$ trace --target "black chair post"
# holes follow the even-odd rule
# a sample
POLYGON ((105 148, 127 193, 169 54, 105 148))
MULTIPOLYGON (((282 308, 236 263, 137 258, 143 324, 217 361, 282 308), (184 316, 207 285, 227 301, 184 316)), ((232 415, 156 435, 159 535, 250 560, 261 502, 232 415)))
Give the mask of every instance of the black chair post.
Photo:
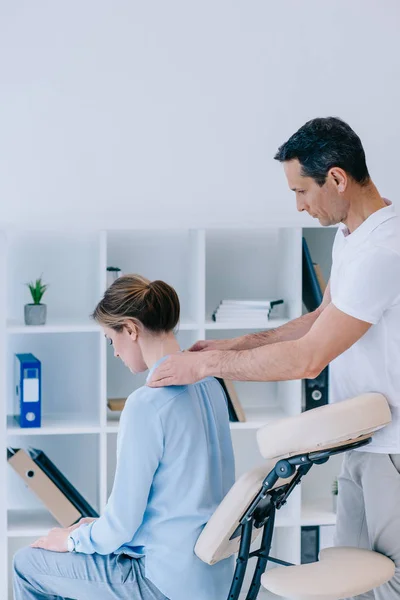
POLYGON ((228 600, 237 600, 241 590, 249 558, 252 535, 253 523, 253 517, 240 526, 242 527, 241 538, 238 556, 236 560, 236 566, 231 587, 228 596, 228 600))
POLYGON ((259 551, 253 554, 253 555, 258 557, 252 580, 245 600, 256 600, 261 584, 261 577, 265 572, 270 552, 274 528, 275 516, 276 509, 274 505, 272 505, 267 523, 265 525, 263 531, 261 543, 259 551))

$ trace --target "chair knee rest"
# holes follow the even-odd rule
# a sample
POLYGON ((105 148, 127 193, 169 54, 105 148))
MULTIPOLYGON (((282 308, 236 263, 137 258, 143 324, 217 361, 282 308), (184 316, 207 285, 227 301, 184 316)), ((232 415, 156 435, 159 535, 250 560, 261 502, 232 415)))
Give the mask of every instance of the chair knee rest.
POLYGON ((361 549, 346 547, 325 548, 320 553, 318 562, 296 566, 273 568, 267 571, 262 577, 262 586, 277 595, 289 597, 298 600, 336 600, 359 595, 377 587, 388 581, 394 576, 395 566, 392 560, 379 553, 361 549))

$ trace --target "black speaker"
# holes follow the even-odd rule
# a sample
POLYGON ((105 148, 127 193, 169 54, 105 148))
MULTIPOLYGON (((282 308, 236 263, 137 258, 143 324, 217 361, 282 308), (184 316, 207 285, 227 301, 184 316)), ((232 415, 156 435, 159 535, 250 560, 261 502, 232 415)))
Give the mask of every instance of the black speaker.
POLYGON ((301 564, 305 564, 317 562, 319 553, 320 541, 320 530, 319 526, 302 526, 301 529, 301 564))
POLYGON ((327 404, 328 404, 329 398, 328 399, 329 387, 329 367, 327 366, 319 375, 319 376, 313 379, 305 379, 305 411, 327 404))

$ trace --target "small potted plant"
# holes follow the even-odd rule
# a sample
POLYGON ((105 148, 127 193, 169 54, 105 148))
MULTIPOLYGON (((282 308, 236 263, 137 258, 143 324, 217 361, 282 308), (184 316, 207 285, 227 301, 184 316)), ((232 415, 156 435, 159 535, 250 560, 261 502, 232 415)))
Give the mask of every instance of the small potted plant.
POLYGON ((46 323, 47 305, 41 303, 41 300, 48 287, 48 285, 42 283, 42 276, 35 281, 26 284, 29 288, 34 303, 29 303, 25 305, 24 309, 25 325, 43 325, 46 323))
POLYGON ((337 513, 336 512, 337 510, 337 506, 338 486, 338 480, 339 479, 335 478, 332 484, 332 504, 333 512, 337 513))

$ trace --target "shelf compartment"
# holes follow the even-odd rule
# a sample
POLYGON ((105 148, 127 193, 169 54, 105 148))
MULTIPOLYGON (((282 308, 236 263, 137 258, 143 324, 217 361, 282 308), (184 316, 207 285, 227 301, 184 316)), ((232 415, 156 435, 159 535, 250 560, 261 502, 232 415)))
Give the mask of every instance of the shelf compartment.
POLYGON ((11 336, 8 340, 7 363, 7 414, 14 415, 13 401, 14 397, 14 354, 19 353, 32 353, 41 361, 42 373, 42 398, 41 411, 44 418, 65 420, 64 415, 69 413, 73 422, 78 424, 81 420, 84 424, 100 422, 100 372, 102 340, 101 336, 84 333, 75 333, 68 335, 61 333, 55 333, 50 336, 44 335, 28 335, 20 334, 11 336))
POLYGON ((123 274, 138 274, 152 281, 159 279, 171 285, 176 291, 180 301, 182 323, 197 321, 200 315, 201 300, 199 292, 200 282, 204 276, 201 270, 201 230, 151 230, 109 231, 107 238, 107 266, 119 267, 123 274))
MULTIPOLYGON (((27 449, 32 448, 42 450, 53 463, 95 510, 99 510, 100 444, 100 436, 89 435, 48 435, 40 437, 34 436, 13 436, 9 443, 10 447, 27 449)), ((23 480, 8 463, 7 466, 7 506, 9 511, 16 511, 23 517, 24 513, 18 511, 26 511, 35 515, 47 513, 46 508, 36 494, 26 486, 23 480)), ((43 520, 38 522, 43 526, 43 520)), ((15 518, 12 523, 16 526, 15 518)), ((46 527, 49 521, 45 520, 46 527)))
POLYGON ((26 283, 42 276, 43 282, 49 286, 44 295, 43 301, 47 306, 47 310, 49 322, 66 317, 80 321, 83 315, 90 315, 99 300, 101 291, 102 275, 99 269, 99 260, 101 241, 101 233, 94 231, 63 231, 15 231, 10 233, 8 243, 8 269, 7 301, 8 307, 7 316, 11 321, 23 323, 24 305, 33 301, 26 283))
POLYGON ((291 318, 301 316, 301 229, 271 228, 269 229, 206 230, 206 313, 208 320, 222 300, 272 300, 283 299, 285 304, 274 307, 272 316, 278 319, 291 318))

